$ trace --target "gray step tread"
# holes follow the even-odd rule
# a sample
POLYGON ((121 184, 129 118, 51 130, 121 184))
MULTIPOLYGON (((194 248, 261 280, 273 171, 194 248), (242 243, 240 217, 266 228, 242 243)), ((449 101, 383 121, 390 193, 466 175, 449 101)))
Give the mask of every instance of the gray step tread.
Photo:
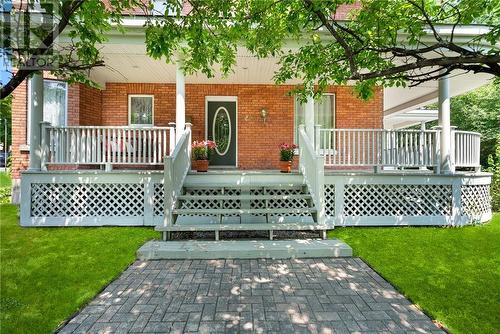
POLYGON ((275 189, 287 188, 285 189, 294 188, 301 188, 307 185, 304 183, 258 183, 238 184, 230 183, 224 184, 223 182, 213 183, 194 183, 184 182, 184 188, 193 189, 205 189, 209 188, 218 189, 224 188, 237 189, 243 188, 244 189, 262 188, 275 189))
POLYGON ((291 194, 289 195, 181 195, 177 197, 177 199, 184 200, 275 200, 298 199, 311 199, 311 194, 291 194))
POLYGON ((301 240, 224 240, 218 241, 188 240, 176 241, 172 240, 166 241, 149 241, 141 247, 137 252, 138 258, 142 260, 165 259, 258 259, 266 258, 273 259, 316 258, 348 257, 352 256, 352 248, 343 242, 335 239, 325 240, 310 239, 305 242, 301 240))
POLYGON ((326 224, 318 225, 320 224, 288 223, 273 224, 267 223, 260 223, 228 224, 217 224, 214 223, 210 224, 176 224, 172 226, 156 226, 154 230, 161 231, 220 231, 224 230, 229 231, 261 230, 325 230, 334 229, 334 224, 326 224))
POLYGON ((311 213, 316 212, 316 208, 278 208, 274 209, 174 209, 173 214, 229 214, 277 214, 275 215, 283 214, 287 214, 294 213, 298 214, 303 213, 311 213))

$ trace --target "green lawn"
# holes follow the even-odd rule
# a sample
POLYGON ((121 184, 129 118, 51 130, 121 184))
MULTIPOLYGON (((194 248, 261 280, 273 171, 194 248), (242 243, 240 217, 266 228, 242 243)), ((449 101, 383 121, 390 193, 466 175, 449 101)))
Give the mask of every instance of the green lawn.
MULTIPOLYGON (((18 226, 17 207, 3 203, 0 207, 0 257, 1 298, 0 333, 48 333, 90 300, 107 284, 120 274, 134 259, 137 248, 148 239, 160 237, 150 228, 131 227, 87 228, 22 228, 18 226)), ((500 214, 496 214, 491 224, 461 228, 338 228, 329 235, 342 239, 352 246, 356 256, 360 256, 420 307, 455 333, 500 333, 500 238, 500 214)))
POLYGON ((3 203, 0 208, 1 299, 0 333, 50 333, 64 320, 93 298, 101 289, 121 273, 135 258, 135 252, 145 241, 160 236, 151 228, 130 227, 82 228, 21 228, 18 224, 17 207, 3 203))
POLYGON ((409 298, 435 319, 442 323, 454 333, 500 333, 500 214, 496 214, 490 224, 457 228, 338 228, 328 236, 342 239, 353 248, 355 256, 361 257, 409 298))
POLYGON ((4 172, 0 172, 0 204, 9 203, 10 203, 11 191, 11 180, 8 174, 4 172))
POLYGON ((11 185, 11 180, 8 174, 4 172, 0 172, 0 187, 10 187, 11 185))

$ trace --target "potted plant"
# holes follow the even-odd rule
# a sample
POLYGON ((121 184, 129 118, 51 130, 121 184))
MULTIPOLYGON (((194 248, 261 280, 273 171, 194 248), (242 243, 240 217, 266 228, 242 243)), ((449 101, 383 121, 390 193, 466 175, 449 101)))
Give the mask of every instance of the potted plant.
POLYGON ((192 144, 192 153, 193 159, 192 168, 199 172, 207 172, 209 163, 210 156, 216 147, 215 142, 209 140, 205 141, 194 141, 192 144))
POLYGON ((290 173, 291 171, 293 158, 295 154, 295 149, 299 148, 296 144, 292 144, 283 143, 279 145, 280 153, 280 171, 283 173, 290 173))

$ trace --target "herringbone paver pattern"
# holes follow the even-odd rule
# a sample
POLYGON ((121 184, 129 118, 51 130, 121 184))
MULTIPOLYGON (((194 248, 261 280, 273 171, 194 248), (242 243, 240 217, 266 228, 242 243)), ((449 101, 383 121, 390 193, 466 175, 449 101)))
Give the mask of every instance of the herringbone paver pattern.
POLYGON ((185 260, 137 261, 95 299, 61 329, 60 333, 225 333, 229 332, 292 333, 442 333, 429 318, 414 306, 361 260, 356 258, 325 258, 320 259, 274 260, 185 260))

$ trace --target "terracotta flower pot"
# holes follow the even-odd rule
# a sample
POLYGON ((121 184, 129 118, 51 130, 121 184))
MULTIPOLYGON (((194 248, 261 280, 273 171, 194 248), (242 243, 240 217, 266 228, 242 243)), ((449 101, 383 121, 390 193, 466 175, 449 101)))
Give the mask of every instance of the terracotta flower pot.
POLYGON ((290 173, 291 171, 292 165, 292 161, 280 161, 280 171, 283 173, 290 173))
POLYGON ((206 172, 208 171, 209 161, 207 160, 193 160, 192 165, 192 169, 196 170, 198 172, 206 172))

